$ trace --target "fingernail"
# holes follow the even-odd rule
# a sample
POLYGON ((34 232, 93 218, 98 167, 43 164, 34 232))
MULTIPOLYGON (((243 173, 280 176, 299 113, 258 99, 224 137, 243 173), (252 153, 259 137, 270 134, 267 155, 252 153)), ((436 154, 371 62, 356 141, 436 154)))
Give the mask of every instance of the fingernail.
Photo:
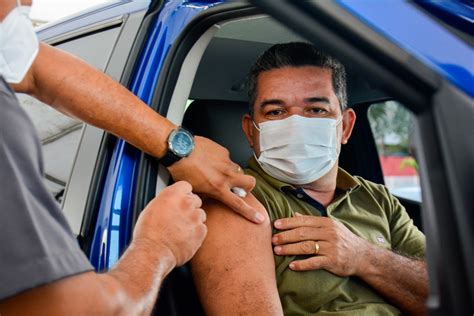
POLYGON ((295 212, 295 216, 303 216, 301 213, 297 212, 295 212))
POLYGON ((265 218, 262 214, 257 212, 255 216, 255 218, 258 223, 262 223, 265 219, 265 218))
POLYGON ((295 264, 294 263, 290 263, 289 266, 289 268, 293 270, 294 268, 295 270, 295 264))
POLYGON ((278 220, 274 222, 274 226, 277 228, 280 228, 282 225, 281 221, 278 220))
POLYGON ((274 246, 274 252, 278 254, 279 253, 281 252, 282 248, 280 246, 276 246, 275 248, 274 246))
POLYGON ((277 236, 273 236, 275 237, 272 237, 272 243, 276 243, 278 241, 278 237, 277 236))

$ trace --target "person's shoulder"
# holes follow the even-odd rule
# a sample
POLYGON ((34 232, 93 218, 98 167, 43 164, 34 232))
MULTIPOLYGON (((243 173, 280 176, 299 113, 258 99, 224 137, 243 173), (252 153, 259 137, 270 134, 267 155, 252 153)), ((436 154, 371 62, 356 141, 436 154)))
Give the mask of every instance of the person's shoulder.
POLYGON ((387 188, 384 184, 376 183, 372 181, 366 179, 360 176, 354 175, 353 178, 354 178, 358 181, 360 186, 364 189, 374 194, 378 194, 386 196, 389 193, 387 188))
POLYGON ((383 184, 373 182, 364 178, 360 176, 353 176, 359 183, 359 187, 355 194, 362 195, 369 195, 376 200, 379 205, 386 211, 392 208, 393 200, 394 198, 387 187, 383 184))

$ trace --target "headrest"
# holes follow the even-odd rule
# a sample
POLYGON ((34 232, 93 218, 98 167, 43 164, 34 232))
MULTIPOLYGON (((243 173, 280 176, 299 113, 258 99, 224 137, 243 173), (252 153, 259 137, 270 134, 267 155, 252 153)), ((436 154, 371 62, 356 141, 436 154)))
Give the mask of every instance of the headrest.
POLYGON ((248 103, 237 101, 205 100, 195 100, 189 106, 185 114, 182 125, 187 129, 191 131, 194 135, 203 136, 211 139, 229 150, 231 159, 243 167, 247 166, 247 161, 252 155, 252 151, 246 139, 241 126, 241 119, 244 114, 248 113, 248 103))

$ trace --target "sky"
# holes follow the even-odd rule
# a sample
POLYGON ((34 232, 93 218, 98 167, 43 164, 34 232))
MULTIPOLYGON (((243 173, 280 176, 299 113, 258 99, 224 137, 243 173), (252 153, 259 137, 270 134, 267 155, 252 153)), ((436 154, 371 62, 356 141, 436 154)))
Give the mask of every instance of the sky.
POLYGON ((107 0, 33 0, 33 3, 30 16, 32 19, 50 22, 69 15, 73 14, 77 12, 106 1, 107 0))

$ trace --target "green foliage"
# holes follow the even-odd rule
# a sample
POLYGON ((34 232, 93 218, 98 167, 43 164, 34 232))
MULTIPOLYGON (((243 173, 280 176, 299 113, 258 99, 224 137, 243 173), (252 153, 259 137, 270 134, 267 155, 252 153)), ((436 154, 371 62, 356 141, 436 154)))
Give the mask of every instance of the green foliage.
POLYGON ((378 148, 379 154, 386 155, 397 153, 398 154, 409 154, 409 139, 413 126, 412 114, 400 104, 394 101, 386 101, 386 102, 375 104, 370 107, 368 112, 369 120, 376 143, 378 148), (386 144, 386 139, 390 137, 397 140, 397 144, 386 144))
POLYGON ((418 164, 414 158, 412 157, 407 157, 401 162, 400 166, 400 170, 404 170, 404 169, 409 167, 414 168, 418 173, 418 164))

